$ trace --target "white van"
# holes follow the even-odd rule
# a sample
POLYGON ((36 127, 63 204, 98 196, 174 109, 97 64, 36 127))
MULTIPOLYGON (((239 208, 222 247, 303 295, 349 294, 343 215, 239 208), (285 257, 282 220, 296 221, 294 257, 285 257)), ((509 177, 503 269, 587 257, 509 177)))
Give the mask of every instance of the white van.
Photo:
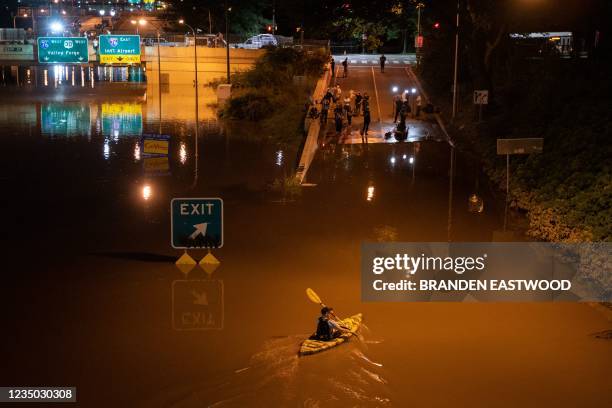
POLYGON ((267 46, 277 46, 278 44, 277 39, 271 34, 260 34, 247 39, 244 43, 240 43, 235 45, 236 48, 253 49, 258 49, 267 46))

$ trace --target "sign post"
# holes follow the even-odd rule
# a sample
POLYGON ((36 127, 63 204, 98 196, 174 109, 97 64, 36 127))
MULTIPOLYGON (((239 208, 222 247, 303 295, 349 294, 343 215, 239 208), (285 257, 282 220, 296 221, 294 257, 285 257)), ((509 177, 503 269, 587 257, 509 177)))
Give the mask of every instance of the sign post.
POLYGON ((39 63, 72 63, 77 64, 84 63, 88 63, 88 41, 86 37, 39 37, 37 40, 38 58, 39 63))
POLYGON ((478 121, 481 122, 482 118, 482 105, 487 105, 488 103, 488 90, 475 90, 474 93, 474 104, 478 105, 479 107, 479 117, 478 121))
POLYGON ((219 198, 174 198, 171 202, 171 246, 176 249, 219 248, 223 246, 223 201, 219 198))
POLYGON ((102 64, 122 64, 141 63, 140 35, 99 35, 99 62, 102 64))
MULTIPOLYGON (((518 139, 497 139, 497 155, 506 155, 506 211, 509 198, 509 178, 510 174, 509 159, 510 155, 523 154, 535 154, 542 153, 543 149, 543 138, 522 138, 518 139)), ((506 228, 506 215, 504 221, 504 232, 506 228)))

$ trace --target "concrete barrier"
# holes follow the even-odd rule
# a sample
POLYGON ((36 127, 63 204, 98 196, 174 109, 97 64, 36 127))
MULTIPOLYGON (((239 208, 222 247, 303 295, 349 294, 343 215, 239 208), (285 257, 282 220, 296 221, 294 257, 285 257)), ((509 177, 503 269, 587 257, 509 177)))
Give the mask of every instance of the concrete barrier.
MULTIPOLYGON (((162 83, 175 84, 193 84, 195 78, 194 71, 194 47, 170 47, 159 47, 161 64, 162 83)), ((222 80, 226 78, 226 49, 203 47, 197 46, 198 82, 204 84, 216 80, 222 80)), ((243 71, 250 69, 255 64, 256 60, 264 54, 265 50, 230 49, 230 72, 243 71)), ((158 83, 158 46, 145 46, 143 58, 146 64, 147 78, 148 83, 158 83)))
MULTIPOLYGON (((300 159, 296 173, 296 177, 300 185, 304 181, 306 174, 318 148, 318 139, 321 125, 320 120, 316 119, 310 122, 305 143, 301 154, 300 159)), ((322 99, 330 83, 331 73, 328 67, 323 75, 318 81, 312 96, 312 99, 316 102, 322 99)), ((307 117, 305 121, 309 121, 307 117)))

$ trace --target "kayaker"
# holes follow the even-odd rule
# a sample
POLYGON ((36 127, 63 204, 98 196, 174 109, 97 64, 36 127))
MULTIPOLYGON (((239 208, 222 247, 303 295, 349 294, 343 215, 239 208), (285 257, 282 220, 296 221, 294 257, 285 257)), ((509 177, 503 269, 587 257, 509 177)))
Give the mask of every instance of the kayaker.
POLYGON ((339 325, 333 318, 333 308, 329 307, 323 307, 321 310, 321 315, 318 319, 317 330, 314 336, 313 335, 314 339, 324 341, 331 340, 341 335, 341 334, 349 332, 349 330, 339 325))

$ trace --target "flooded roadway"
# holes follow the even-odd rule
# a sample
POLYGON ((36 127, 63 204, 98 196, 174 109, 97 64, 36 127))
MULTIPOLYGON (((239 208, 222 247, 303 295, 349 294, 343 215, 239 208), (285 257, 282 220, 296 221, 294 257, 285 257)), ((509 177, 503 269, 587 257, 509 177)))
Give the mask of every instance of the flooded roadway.
POLYGON ((269 141, 251 124, 233 124, 230 129, 217 122, 208 97, 200 105, 201 124, 196 173, 191 89, 172 89, 162 99, 162 132, 174 137, 168 161, 146 162, 137 152, 140 134, 159 132, 159 102, 154 93, 126 100, 115 97, 81 98, 72 101, 0 102, 0 125, 3 154, 0 177, 3 191, 4 259, 2 297, 4 314, 1 383, 7 385, 76 385, 81 406, 308 406, 465 406, 610 406, 608 369, 612 360, 609 344, 589 334, 610 328, 610 323, 590 307, 581 304, 361 303, 359 282, 360 242, 367 240, 429 241, 490 241, 503 227, 503 208, 497 206, 475 160, 455 151, 452 190, 449 176, 451 151, 447 144, 433 141, 392 145, 332 145, 319 152, 307 177, 314 187, 275 189, 270 186, 293 172, 298 148, 269 141), (181 253, 169 247, 169 203, 173 196, 220 196, 225 202, 225 247, 214 252, 222 264, 210 277, 198 267, 185 275, 172 263, 181 253), (361 339, 319 355, 297 358, 298 344, 314 330, 319 308, 305 297, 305 287, 311 287, 342 316, 363 311, 367 327, 361 339), (209 279, 222 289, 221 310, 212 317, 214 330, 175 331, 173 285, 199 285, 189 282, 209 279), (467 197, 475 191, 485 200, 484 213, 468 213, 467 197))

